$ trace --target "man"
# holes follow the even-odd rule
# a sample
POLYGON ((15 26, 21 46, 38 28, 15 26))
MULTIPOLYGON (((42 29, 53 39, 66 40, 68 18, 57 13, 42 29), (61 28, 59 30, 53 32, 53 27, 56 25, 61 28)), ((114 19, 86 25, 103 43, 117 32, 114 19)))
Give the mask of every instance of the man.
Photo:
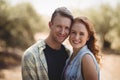
POLYGON ((69 51, 62 45, 62 42, 67 38, 69 34, 69 30, 73 20, 73 17, 71 13, 68 9, 64 7, 59 7, 61 8, 57 8, 52 15, 51 21, 49 23, 50 32, 48 36, 45 40, 41 40, 36 43, 26 50, 23 56, 22 61, 22 79, 25 80, 60 80, 61 78, 62 72, 65 65, 65 62, 69 55, 68 56, 69 51))

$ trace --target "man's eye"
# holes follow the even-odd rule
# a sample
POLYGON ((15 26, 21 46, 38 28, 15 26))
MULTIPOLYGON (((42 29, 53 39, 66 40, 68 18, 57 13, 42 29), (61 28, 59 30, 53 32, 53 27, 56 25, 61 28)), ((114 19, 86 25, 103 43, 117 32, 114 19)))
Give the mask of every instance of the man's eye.
POLYGON ((69 30, 69 27, 66 27, 66 30, 69 30))
POLYGON ((57 28, 61 28, 61 26, 57 26, 57 28))

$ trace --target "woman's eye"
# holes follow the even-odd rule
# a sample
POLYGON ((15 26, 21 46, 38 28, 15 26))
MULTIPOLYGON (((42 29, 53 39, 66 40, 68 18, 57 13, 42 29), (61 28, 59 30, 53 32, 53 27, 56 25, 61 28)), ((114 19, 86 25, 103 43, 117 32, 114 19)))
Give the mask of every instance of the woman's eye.
POLYGON ((75 32, 71 32, 71 34, 75 34, 75 32))
POLYGON ((74 33, 76 32, 72 32, 70 33, 74 33))
POLYGON ((84 34, 85 33, 81 33, 79 34, 83 36, 84 34))

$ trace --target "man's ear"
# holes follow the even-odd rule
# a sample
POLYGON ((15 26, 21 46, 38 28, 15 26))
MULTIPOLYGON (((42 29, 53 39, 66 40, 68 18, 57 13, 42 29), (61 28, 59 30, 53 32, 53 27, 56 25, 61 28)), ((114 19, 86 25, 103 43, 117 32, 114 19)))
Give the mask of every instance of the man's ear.
POLYGON ((51 30, 52 23, 53 22, 49 21, 49 27, 51 30))

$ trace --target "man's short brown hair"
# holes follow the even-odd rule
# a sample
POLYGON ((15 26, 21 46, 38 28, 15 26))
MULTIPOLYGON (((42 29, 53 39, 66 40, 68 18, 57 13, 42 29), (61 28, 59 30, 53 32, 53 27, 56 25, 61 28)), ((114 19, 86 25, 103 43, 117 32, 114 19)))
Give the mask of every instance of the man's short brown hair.
POLYGON ((71 22, 73 22, 73 17, 71 12, 65 7, 60 7, 56 9, 55 10, 52 15, 51 20, 52 23, 56 15, 58 15, 58 14, 65 17, 70 18, 71 22))

